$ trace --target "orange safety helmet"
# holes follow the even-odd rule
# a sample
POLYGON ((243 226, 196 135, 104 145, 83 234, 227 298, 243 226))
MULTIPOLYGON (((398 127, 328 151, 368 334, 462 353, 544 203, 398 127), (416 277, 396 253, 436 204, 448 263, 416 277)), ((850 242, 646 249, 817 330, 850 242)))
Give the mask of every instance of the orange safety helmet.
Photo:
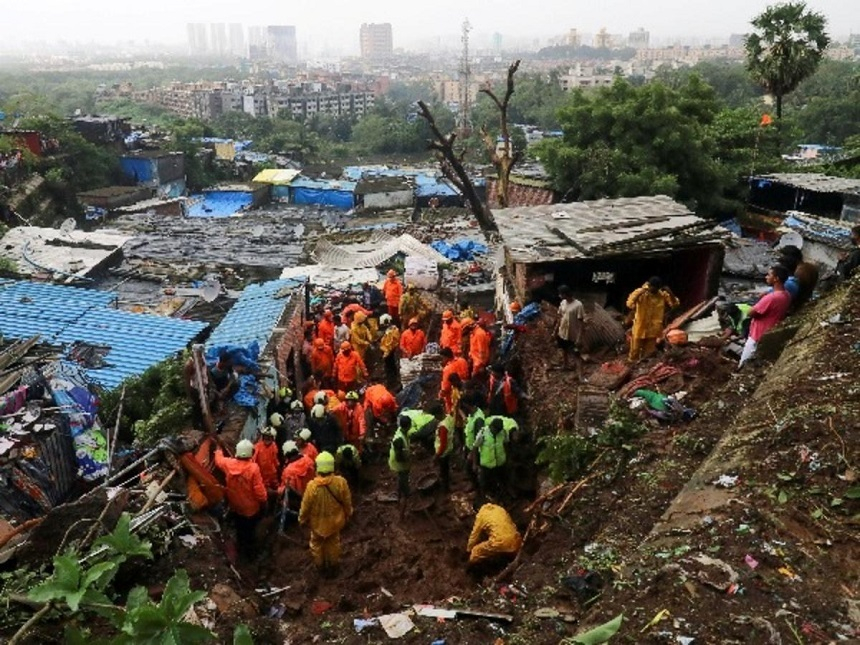
POLYGON ((666 339, 671 345, 680 346, 688 344, 688 336, 686 332, 680 329, 671 329, 666 334, 666 339))
POLYGON ((453 320, 454 316, 453 312, 450 310, 446 310, 442 313, 441 317, 443 321, 452 320, 453 320))
POLYGON ((340 346, 341 351, 342 350, 352 350, 352 346, 350 342, 348 341, 343 341, 340 346))
POLYGON ((319 348, 324 348, 325 346, 325 342, 323 338, 316 338, 314 341, 314 347, 319 348))
POLYGON ((510 305, 510 310, 512 313, 516 313, 521 312, 522 308, 521 304, 517 301, 513 301, 510 305))

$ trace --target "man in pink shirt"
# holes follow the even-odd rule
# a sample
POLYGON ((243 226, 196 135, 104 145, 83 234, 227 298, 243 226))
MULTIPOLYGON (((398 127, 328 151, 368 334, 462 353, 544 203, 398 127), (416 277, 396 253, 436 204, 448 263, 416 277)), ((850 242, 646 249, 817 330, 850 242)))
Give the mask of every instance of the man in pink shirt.
POLYGON ((784 287, 785 282, 789 276, 788 270, 780 265, 774 265, 768 272, 765 278, 766 282, 774 290, 763 295, 750 311, 751 324, 749 334, 740 358, 738 369, 742 368, 745 363, 754 356, 759 341, 765 333, 780 322, 785 316, 791 303, 791 297, 784 287))

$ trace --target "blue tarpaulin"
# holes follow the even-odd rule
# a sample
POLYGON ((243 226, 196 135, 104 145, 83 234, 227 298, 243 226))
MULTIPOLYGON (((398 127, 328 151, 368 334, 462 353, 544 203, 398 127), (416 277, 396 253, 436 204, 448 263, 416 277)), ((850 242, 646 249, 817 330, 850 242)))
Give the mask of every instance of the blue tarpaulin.
POLYGON ((475 255, 487 253, 487 246, 478 242, 470 240, 461 240, 450 244, 444 241, 435 241, 430 244, 431 247, 449 259, 456 261, 468 261, 473 260, 475 255))
POLYGON ((343 181, 313 180, 303 177, 299 177, 292 182, 290 186, 293 203, 298 204, 311 204, 349 210, 355 207, 355 195, 356 182, 343 181))
POLYGON ((248 208, 253 202, 253 196, 251 192, 243 191, 211 191, 198 195, 193 195, 191 205, 187 212, 189 217, 213 217, 217 218, 233 216, 248 208))
POLYGON ((132 179, 137 183, 143 183, 152 181, 156 176, 156 164, 153 159, 146 157, 126 157, 120 157, 120 166, 123 174, 132 179))
POLYGON ((255 341, 246 346, 230 345, 213 346, 208 348, 205 355, 206 363, 210 368, 216 365, 221 355, 225 353, 230 356, 235 366, 239 366, 252 373, 241 374, 238 379, 239 385, 238 390, 232 400, 240 406, 254 408, 257 404, 258 384, 255 375, 260 369, 257 361, 260 352, 258 343, 255 341))

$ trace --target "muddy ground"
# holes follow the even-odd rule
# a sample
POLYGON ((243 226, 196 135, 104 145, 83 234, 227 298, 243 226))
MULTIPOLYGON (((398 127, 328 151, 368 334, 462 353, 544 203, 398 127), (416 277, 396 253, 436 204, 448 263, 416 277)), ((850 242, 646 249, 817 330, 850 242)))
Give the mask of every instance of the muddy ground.
MULTIPOLYGON (((193 549, 176 543, 152 563, 138 563, 133 578, 156 594, 177 568, 187 569, 194 587, 208 590, 218 608, 200 606, 198 614, 210 620, 221 642, 229 642, 235 624, 248 623, 258 643, 377 643, 389 640, 378 625, 356 634, 353 620, 397 612, 417 602, 511 614, 512 624, 473 617, 443 621, 413 616, 416 628, 399 640, 404 643, 556 643, 623 613, 623 624, 613 643, 820 643, 857 640, 860 623, 860 563, 858 486, 860 405, 860 281, 812 305, 790 324, 796 332, 781 357, 737 374, 717 350, 694 346, 669 351, 636 367, 639 374, 663 360, 683 371, 667 387, 688 392, 685 403, 699 412, 692 422, 666 425, 648 419, 645 433, 602 455, 587 472, 558 490, 530 463, 538 437, 559 428, 578 433, 575 421, 586 413, 605 416, 606 410, 577 410, 577 400, 594 406, 600 392, 593 384, 576 384, 573 373, 557 370, 548 316, 530 324, 517 352, 520 373, 531 397, 524 415, 527 440, 517 451, 523 477, 531 473, 547 501, 532 508, 533 496, 518 491, 507 502, 526 539, 518 569, 509 578, 475 577, 465 572, 465 544, 471 525, 474 490, 456 461, 450 497, 435 489, 414 494, 407 517, 401 521, 393 495, 395 482, 384 463, 371 464, 354 495, 356 514, 343 535, 343 563, 335 579, 323 578, 311 566, 303 530, 291 525, 282 536, 271 519, 260 525, 260 555, 254 562, 230 565, 229 530, 217 531, 211 517, 194 517, 202 538, 193 549), (728 489, 710 483, 722 474, 736 478, 728 489), (289 587, 281 593, 263 598, 264 589, 289 587), (842 322, 828 323, 837 312, 842 322)), ((57 627, 46 621, 30 642, 56 642, 57 627)), ((423 454, 412 476, 415 483, 434 471, 429 454, 423 454)), ((590 376, 612 354, 595 354, 585 373, 590 376)))

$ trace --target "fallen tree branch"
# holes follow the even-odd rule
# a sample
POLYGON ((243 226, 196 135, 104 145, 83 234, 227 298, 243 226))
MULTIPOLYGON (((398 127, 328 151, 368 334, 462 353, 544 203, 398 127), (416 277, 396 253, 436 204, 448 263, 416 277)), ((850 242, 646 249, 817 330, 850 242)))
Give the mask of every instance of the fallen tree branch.
POLYGON ((8 641, 8 645, 15 645, 21 642, 31 628, 46 614, 53 608, 53 603, 47 603, 28 619, 8 641))

